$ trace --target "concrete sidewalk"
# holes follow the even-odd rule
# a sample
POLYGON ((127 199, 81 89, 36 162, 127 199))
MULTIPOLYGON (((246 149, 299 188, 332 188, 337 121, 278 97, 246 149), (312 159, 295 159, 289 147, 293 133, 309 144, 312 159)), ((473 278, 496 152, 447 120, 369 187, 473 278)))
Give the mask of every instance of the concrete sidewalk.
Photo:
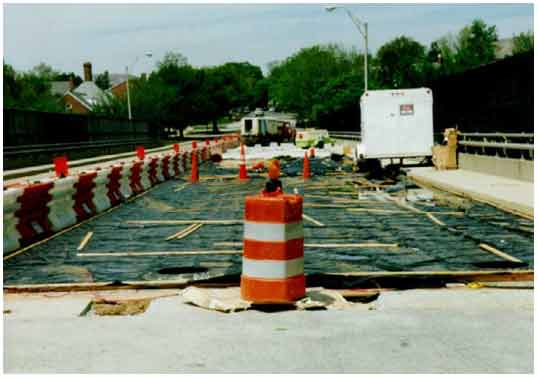
POLYGON ((480 202, 484 202, 496 207, 527 217, 533 218, 533 183, 480 173, 461 169, 451 170, 439 171, 432 167, 421 167, 419 168, 411 168, 408 172, 408 176, 419 185, 450 192, 459 195, 473 199, 480 202))
MULTIPOLYGON (((533 289, 452 288, 446 289, 383 292, 377 300, 368 304, 355 304, 346 310, 263 312, 253 310, 229 314, 208 311, 183 303, 181 295, 155 299, 143 315, 110 317, 78 316, 94 294, 88 293, 7 294, 3 305, 12 312, 4 315, 4 368, 6 373, 181 373, 185 372, 256 373, 280 372, 295 373, 339 372, 360 373, 533 373, 533 289)), ((136 295, 155 295, 164 291, 144 291, 136 295)), ((170 289, 164 294, 179 293, 170 289)))

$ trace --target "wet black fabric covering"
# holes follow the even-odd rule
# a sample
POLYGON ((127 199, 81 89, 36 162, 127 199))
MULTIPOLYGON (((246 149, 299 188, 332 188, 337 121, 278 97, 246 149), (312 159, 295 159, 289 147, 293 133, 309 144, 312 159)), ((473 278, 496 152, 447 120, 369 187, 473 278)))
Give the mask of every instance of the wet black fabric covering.
MULTIPOLYGON (((244 181, 233 179, 206 180, 193 185, 184 180, 171 180, 161 184, 145 195, 99 218, 4 262, 4 285, 22 284, 187 279, 199 280, 229 274, 239 274, 241 270, 241 255, 158 256, 114 257, 117 252, 223 250, 241 250, 241 246, 225 246, 214 243, 229 242, 242 242, 243 225, 205 225, 184 239, 168 241, 164 239, 189 225, 142 225, 126 224, 126 220, 158 220, 243 219, 244 196, 260 193, 264 188, 267 178, 259 177, 244 181), (106 257, 77 257, 77 246, 89 230, 95 233, 83 252, 105 252, 111 254, 106 257)), ((305 243, 398 243, 400 248, 351 248, 341 249, 305 248, 305 272, 309 274, 335 272, 374 271, 484 270, 511 268, 504 260, 479 248, 479 242, 485 242, 524 261, 525 265, 517 268, 533 269, 533 223, 489 206, 475 203, 461 216, 437 213, 460 210, 431 201, 419 201, 411 204, 419 209, 434 212, 436 217, 448 226, 442 228, 423 215, 403 210, 391 201, 384 201, 373 191, 362 190, 360 201, 353 186, 351 174, 321 176, 317 174, 306 185, 301 176, 281 177, 285 192, 305 194, 304 213, 327 225, 319 227, 304 221, 305 243), (397 213, 354 211, 348 209, 374 209, 402 211, 397 213), (335 207, 310 207, 324 205, 335 207)), ((328 159, 313 158, 310 167, 326 167, 318 171, 326 175, 331 171, 350 171, 349 167, 328 159)), ((220 169, 210 163, 201 165, 200 177, 238 174, 236 169, 220 169)), ((281 161, 282 172, 302 164, 295 160, 281 161)))

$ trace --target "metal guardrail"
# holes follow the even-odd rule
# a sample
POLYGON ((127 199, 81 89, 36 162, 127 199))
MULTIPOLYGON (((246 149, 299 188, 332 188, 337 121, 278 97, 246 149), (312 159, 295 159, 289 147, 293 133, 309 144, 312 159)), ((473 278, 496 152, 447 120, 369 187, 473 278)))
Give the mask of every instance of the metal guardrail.
MULTIPOLYGON (((475 133, 460 133, 458 144, 460 151, 465 152, 475 153, 516 158, 516 157, 533 160, 534 146, 534 133, 485 133, 477 132, 475 133)), ((361 141, 361 133, 350 131, 329 131, 329 135, 333 138, 338 139, 361 141)), ((441 142, 443 138, 442 134, 436 134, 436 141, 441 142)))
MULTIPOLYGON (((122 153, 110 155, 105 155, 69 161, 69 169, 74 168, 116 161, 123 159, 136 158, 136 150, 122 153)), ((3 175, 4 181, 18 178, 48 173, 54 170, 54 164, 44 164, 42 165, 34 166, 8 170, 4 170, 3 175)), ((165 146, 147 149, 146 150, 146 154, 162 152, 167 151, 171 151, 173 145, 171 144, 165 146)), ((182 149, 190 145, 190 142, 179 143, 182 149)))
POLYGON ((501 156, 515 158, 529 159, 533 160, 534 146, 534 134, 530 133, 459 133, 461 139, 457 142, 462 152, 468 152, 477 154, 501 156))
POLYGON ((479 147, 492 148, 501 149, 522 150, 533 151, 534 149, 534 144, 512 143, 505 143, 487 142, 471 141, 467 141, 463 140, 458 142, 458 145, 462 146, 479 147))
POLYGON ((481 137, 490 138, 494 137, 499 138, 534 138, 534 134, 530 133, 480 133, 476 132, 478 133, 460 133, 459 135, 465 138, 472 137, 481 137))
POLYGON ((15 156, 24 154, 45 152, 64 151, 79 149, 91 149, 123 146, 148 143, 153 140, 149 138, 143 138, 145 139, 121 140, 104 141, 84 142, 49 144, 19 145, 21 146, 4 146, 4 156, 15 156))

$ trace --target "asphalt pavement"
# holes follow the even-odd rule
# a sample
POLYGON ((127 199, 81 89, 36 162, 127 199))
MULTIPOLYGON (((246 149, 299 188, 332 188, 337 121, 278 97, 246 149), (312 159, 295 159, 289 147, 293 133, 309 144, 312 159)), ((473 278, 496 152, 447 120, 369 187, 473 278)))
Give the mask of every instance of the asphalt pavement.
POLYGON ((533 373, 533 289, 482 289, 452 288, 446 289, 383 292, 377 301, 366 304, 358 303, 345 310, 261 312, 254 310, 228 314, 206 310, 183 303, 181 295, 155 299, 144 314, 128 316, 77 316, 94 295, 90 293, 6 294, 4 305, 4 369, 6 373, 184 373, 188 372, 227 373, 533 373))

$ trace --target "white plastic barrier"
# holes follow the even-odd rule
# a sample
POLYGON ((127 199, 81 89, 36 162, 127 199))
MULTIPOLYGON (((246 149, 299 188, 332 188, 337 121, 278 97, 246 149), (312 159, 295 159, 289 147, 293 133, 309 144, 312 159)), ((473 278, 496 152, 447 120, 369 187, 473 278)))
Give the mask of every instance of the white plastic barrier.
POLYGON ((23 188, 9 188, 4 190, 3 199, 3 247, 4 253, 18 249, 20 246, 20 242, 21 236, 16 227, 19 221, 15 214, 16 211, 20 209, 21 204, 17 200, 22 194, 24 190, 23 188))
POLYGON ((51 201, 47 205, 49 209, 49 213, 48 218, 52 225, 52 231, 56 232, 64 228, 68 227, 77 223, 77 217, 74 208, 75 201, 73 196, 76 192, 75 184, 78 180, 78 176, 70 176, 54 180, 54 186, 49 191, 52 197, 51 201))
POLYGON ((95 206, 98 213, 99 213, 110 208, 111 206, 110 198, 108 196, 108 189, 107 185, 109 181, 108 177, 112 169, 106 168, 108 169, 97 170, 97 175, 94 180, 95 186, 93 190, 93 202, 95 206))
POLYGON ((156 177, 159 182, 164 182, 165 180, 164 176, 163 175, 163 159, 162 157, 158 157, 156 167, 156 177))
POLYGON ((120 180, 120 192, 123 198, 126 199, 132 196, 133 192, 131 187, 130 184, 131 170, 133 165, 133 162, 128 162, 124 164, 123 163, 123 168, 121 172, 122 174, 120 180))
POLYGON ((168 174, 170 177, 174 177, 176 176, 174 168, 174 159, 175 155, 170 155, 170 157, 168 160, 168 174))
POLYGON ((150 160, 146 159, 143 163, 142 168, 141 166, 140 181, 141 185, 144 190, 151 188, 151 182, 149 178, 149 174, 150 168, 149 164, 150 160))

